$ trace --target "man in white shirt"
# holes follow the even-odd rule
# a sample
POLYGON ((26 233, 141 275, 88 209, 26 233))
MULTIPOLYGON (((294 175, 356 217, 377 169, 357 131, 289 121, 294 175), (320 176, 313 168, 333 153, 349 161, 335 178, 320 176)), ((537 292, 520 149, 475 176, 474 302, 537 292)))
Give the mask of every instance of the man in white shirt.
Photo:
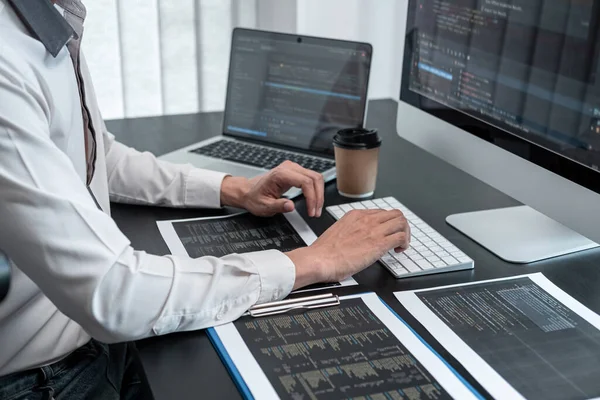
POLYGON ((11 292, 0 305, 0 398, 105 398, 134 397, 137 379, 129 370, 131 359, 127 346, 104 343, 121 343, 172 332, 200 329, 234 320, 254 304, 283 298, 293 289, 321 281, 337 281, 362 270, 392 248, 400 251, 408 246, 410 235, 406 220, 398 211, 367 211, 350 213, 324 233, 313 245, 287 253, 272 251, 194 259, 151 255, 133 249, 110 217, 110 201, 183 207, 206 207, 237 206, 263 216, 292 211, 294 203, 279 197, 293 185, 303 188, 310 217, 320 217, 323 205, 323 182, 320 175, 287 162, 260 177, 249 180, 158 161, 152 154, 138 152, 119 143, 106 129, 97 106, 85 60, 79 49, 86 9, 78 0, 57 0, 53 6, 48 0, 0 0, 0 251, 12 262, 11 292))

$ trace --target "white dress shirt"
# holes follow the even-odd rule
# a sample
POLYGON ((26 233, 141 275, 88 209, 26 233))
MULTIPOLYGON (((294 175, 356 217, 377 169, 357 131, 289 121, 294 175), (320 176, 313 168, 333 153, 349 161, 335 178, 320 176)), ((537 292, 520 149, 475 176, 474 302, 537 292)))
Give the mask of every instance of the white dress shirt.
POLYGON ((48 53, 42 43, 31 37, 10 6, 0 0, 0 249, 12 262, 12 280, 9 295, 0 305, 0 376, 59 360, 94 337, 105 342, 128 341, 171 332, 198 329, 234 320, 255 303, 283 298, 291 291, 295 277, 295 267, 289 258, 276 250, 215 258, 188 259, 171 256, 156 256, 134 250, 110 217, 110 201, 185 207, 219 207, 223 174, 160 162, 151 154, 138 152, 119 143, 106 129, 99 112, 85 60, 81 57, 81 69, 85 90, 85 99, 96 134, 97 154, 94 176, 90 186, 102 210, 98 209, 86 187, 86 161, 81 104, 73 64, 65 47, 55 59, 48 53))

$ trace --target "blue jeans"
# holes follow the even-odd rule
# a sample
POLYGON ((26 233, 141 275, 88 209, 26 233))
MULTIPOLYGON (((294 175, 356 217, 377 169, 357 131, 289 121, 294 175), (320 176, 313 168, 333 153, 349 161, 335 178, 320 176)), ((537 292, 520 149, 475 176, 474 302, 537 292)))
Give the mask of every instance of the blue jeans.
POLYGON ((63 400, 96 399, 100 400, 109 399, 145 399, 151 396, 149 389, 145 382, 145 376, 137 357, 137 353, 133 344, 123 344, 107 345, 92 339, 90 342, 76 350, 64 359, 49 365, 0 377, 0 400, 63 400))

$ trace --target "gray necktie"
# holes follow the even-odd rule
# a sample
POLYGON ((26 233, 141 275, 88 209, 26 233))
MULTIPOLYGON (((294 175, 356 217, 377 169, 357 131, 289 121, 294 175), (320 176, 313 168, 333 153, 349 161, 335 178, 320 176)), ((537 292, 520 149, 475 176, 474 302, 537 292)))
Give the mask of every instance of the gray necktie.
POLYGON ((81 102, 82 113, 84 126, 87 173, 86 183, 89 185, 93 177, 96 157, 96 137, 94 128, 85 101, 85 90, 80 68, 80 59, 79 59, 81 40, 83 36, 83 25, 86 15, 86 9, 80 0, 57 0, 55 3, 65 10, 65 19, 77 34, 77 38, 70 40, 67 45, 73 64, 76 75, 81 102))

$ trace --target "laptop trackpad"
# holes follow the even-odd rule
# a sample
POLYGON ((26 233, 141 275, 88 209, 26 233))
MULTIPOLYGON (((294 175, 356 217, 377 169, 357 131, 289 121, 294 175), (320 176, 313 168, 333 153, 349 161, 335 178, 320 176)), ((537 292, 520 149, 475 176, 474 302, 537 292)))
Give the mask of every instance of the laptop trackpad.
POLYGON ((214 161, 207 164, 208 165, 203 165, 202 168, 227 173, 233 176, 240 176, 244 177, 251 178, 266 171, 256 168, 244 166, 224 161, 214 161))

